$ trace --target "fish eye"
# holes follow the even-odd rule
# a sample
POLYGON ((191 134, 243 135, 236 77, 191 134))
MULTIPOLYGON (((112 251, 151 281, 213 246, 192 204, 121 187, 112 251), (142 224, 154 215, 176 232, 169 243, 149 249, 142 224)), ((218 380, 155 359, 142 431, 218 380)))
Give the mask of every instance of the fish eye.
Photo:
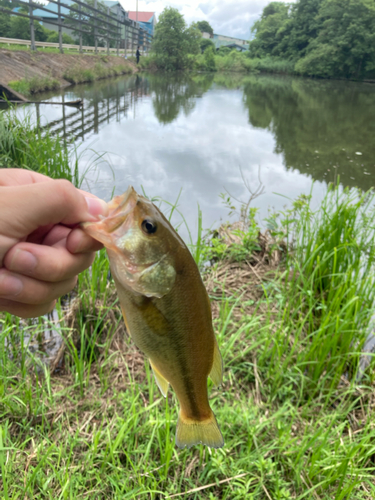
POLYGON ((157 224, 151 220, 145 219, 142 223, 142 225, 141 225, 144 232, 148 234, 152 234, 156 232, 157 228, 157 224))

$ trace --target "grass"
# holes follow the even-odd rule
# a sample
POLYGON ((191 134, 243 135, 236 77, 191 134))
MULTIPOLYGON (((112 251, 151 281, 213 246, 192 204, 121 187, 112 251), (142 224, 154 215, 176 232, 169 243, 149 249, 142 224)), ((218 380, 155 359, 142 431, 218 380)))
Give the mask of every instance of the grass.
POLYGON ((75 84, 80 83, 90 82, 101 79, 107 78, 113 76, 117 76, 125 74, 131 74, 133 71, 132 67, 128 66, 119 65, 111 67, 107 67, 97 62, 92 70, 84 70, 79 67, 74 67, 69 69, 65 71, 63 77, 70 82, 75 84))
MULTIPOLYGON (((86 152, 78 154, 76 146, 72 144, 68 144, 58 136, 50 133, 48 128, 39 129, 34 125, 30 113, 21 119, 16 116, 15 108, 7 111, 0 111, 0 168, 24 168, 36 171, 54 178, 65 178, 77 186, 81 185, 84 174, 79 173, 79 161, 86 152)), ((102 156, 94 152, 90 161, 89 169, 97 167, 102 160, 102 156)))
POLYGON ((12 88, 16 91, 26 96, 29 96, 36 93, 49 90, 54 90, 60 88, 60 81, 55 78, 49 77, 42 77, 22 78, 24 79, 9 82, 8 86, 12 88))
MULTIPOLYGON (((25 322, 4 313, 0 317, 0 487, 4 499, 165 498, 204 499, 303 500, 371 500, 374 496, 375 429, 373 424, 374 392, 373 362, 358 385, 355 381, 361 347, 373 305, 374 273, 374 194, 330 188, 321 206, 313 211, 308 197, 295 200, 288 211, 268 217, 268 235, 259 237, 253 211, 249 211, 240 232, 229 227, 214 237, 226 248, 224 253, 215 253, 215 245, 202 235, 202 214, 193 254, 202 267, 208 254, 214 263, 203 275, 212 302, 214 326, 225 364, 224 384, 218 389, 210 389, 210 401, 225 438, 224 449, 213 450, 200 446, 180 451, 173 445, 178 409, 173 391, 164 400, 155 385, 149 366, 127 336, 104 251, 99 252, 92 268, 81 274, 74 295, 59 302, 54 317, 25 322), (60 333, 64 346, 49 360, 50 349, 44 333, 47 327, 60 333), (231 231, 237 238, 234 245, 228 237, 231 231)), ((169 206, 169 215, 176 210, 177 201, 169 206)))

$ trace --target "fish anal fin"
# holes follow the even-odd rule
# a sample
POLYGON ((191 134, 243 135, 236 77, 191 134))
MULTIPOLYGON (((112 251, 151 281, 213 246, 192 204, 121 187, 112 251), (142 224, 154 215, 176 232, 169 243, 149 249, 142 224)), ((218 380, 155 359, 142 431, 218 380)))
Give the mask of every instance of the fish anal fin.
POLYGON ((221 355, 216 339, 215 340, 215 344, 214 353, 213 364, 210 372, 209 375, 213 383, 216 387, 220 385, 222 381, 223 375, 223 363, 221 355))
POLYGON ((194 445, 203 444, 213 448, 221 448, 224 444, 223 438, 215 417, 211 411, 211 415, 208 419, 200 420, 185 419, 180 412, 177 424, 176 437, 176 444, 180 449, 185 447, 189 448, 194 445))
POLYGON ((169 385, 169 383, 163 376, 159 371, 153 364, 151 360, 150 359, 151 368, 152 368, 155 379, 156 382, 163 396, 166 397, 169 385))

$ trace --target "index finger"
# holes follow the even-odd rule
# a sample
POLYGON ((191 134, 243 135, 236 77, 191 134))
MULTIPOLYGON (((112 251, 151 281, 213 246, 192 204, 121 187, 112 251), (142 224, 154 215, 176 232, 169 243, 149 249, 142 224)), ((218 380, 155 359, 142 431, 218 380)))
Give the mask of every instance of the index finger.
POLYGON ((30 170, 19 168, 10 168, 8 169, 0 169, 0 186, 18 186, 50 181, 51 179, 47 176, 30 170))

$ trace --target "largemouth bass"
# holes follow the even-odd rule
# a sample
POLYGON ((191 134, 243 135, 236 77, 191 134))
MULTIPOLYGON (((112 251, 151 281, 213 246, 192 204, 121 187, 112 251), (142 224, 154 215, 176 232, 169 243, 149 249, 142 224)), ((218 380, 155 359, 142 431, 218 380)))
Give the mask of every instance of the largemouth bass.
POLYGON ((220 385, 222 378, 222 360, 213 329, 210 303, 197 266, 188 248, 158 208, 143 196, 139 195, 130 187, 123 195, 115 197, 109 204, 109 215, 96 223, 83 223, 84 230, 106 247, 126 327, 136 345, 149 359, 158 386, 165 397, 170 383, 176 394, 180 405, 176 434, 176 445, 182 448, 201 443, 214 448, 222 447, 224 443, 222 435, 208 401, 207 380, 209 375, 215 385, 220 385))

